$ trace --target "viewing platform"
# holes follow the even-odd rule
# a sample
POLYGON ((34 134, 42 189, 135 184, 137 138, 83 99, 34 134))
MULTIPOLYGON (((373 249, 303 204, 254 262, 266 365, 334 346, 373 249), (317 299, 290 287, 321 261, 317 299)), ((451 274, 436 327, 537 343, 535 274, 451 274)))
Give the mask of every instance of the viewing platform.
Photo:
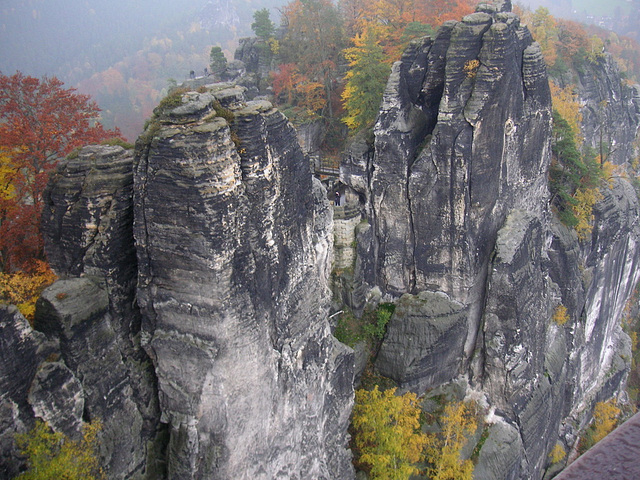
POLYGON ((640 413, 636 413, 634 416, 621 425, 586 452, 556 476, 554 480, 640 480, 640 413))

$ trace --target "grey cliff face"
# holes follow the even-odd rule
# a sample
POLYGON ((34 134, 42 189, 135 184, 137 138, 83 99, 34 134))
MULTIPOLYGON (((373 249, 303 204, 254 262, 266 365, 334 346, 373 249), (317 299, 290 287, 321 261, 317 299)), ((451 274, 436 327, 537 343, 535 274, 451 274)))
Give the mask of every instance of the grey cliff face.
MULTIPOLYGON (((488 411, 489 434, 475 470, 480 479, 541 479, 549 466, 548 453, 559 439, 569 449, 576 440, 577 430, 588 421, 593 403, 619 393, 627 376, 629 341, 619 326, 623 308, 638 280, 638 199, 631 185, 622 178, 601 189, 603 196, 594 209, 595 221, 592 236, 582 241, 554 218, 548 204, 547 170, 550 161, 551 103, 545 66, 539 48, 525 28, 503 3, 497 7, 479 6, 478 11, 459 22, 447 22, 435 36, 412 44, 393 68, 372 138, 363 135, 345 152, 340 179, 366 198, 366 212, 371 226, 360 233, 355 283, 380 289, 387 300, 397 299, 397 309, 391 319, 376 364, 380 372, 391 377, 403 387, 420 393, 454 380, 468 382, 468 395, 481 400, 488 411), (563 327, 550 320, 559 304, 566 306, 571 318, 563 327), (446 300, 451 306, 440 310, 446 300)), ((607 99, 606 112, 617 121, 615 164, 631 161, 633 150, 629 145, 638 130, 635 90, 611 81, 618 74, 610 63, 601 63, 593 85, 584 84, 584 97, 607 99)), ((586 115, 586 122, 591 125, 595 117, 586 115)))
POLYGON ((135 232, 139 260, 138 301, 144 317, 142 336, 158 377, 162 421, 170 425, 169 478, 348 478, 351 471, 350 456, 344 446, 352 393, 353 356, 330 335, 326 318, 328 294, 327 280, 331 259, 331 212, 321 185, 310 176, 309 164, 296 141, 295 133, 283 115, 266 102, 243 103, 239 91, 214 91, 189 94, 180 106, 160 117, 158 130, 137 153, 135 176, 135 232), (232 123, 215 114, 214 104, 220 101, 232 123))
MULTIPOLYGON (((488 258, 492 250, 497 230, 504 221, 509 208, 521 206, 540 213, 545 203, 545 173, 549 159, 550 97, 542 57, 527 31, 512 14, 502 13, 493 16, 480 11, 458 22, 445 23, 434 40, 428 38, 411 46, 394 66, 374 132, 373 156, 369 167, 362 166, 356 170, 367 176, 370 214, 376 234, 376 266, 371 280, 393 294, 431 289, 441 290, 463 303, 482 294, 473 289, 486 273, 488 258), (512 158, 522 158, 523 162, 512 162, 512 158)), ((354 175, 345 179, 358 190, 363 189, 354 175)), ((355 163, 347 161, 346 172, 355 163)))
POLYGON ((635 154, 635 143, 638 126, 640 125, 640 91, 638 85, 628 85, 621 77, 614 60, 609 54, 605 54, 595 62, 589 62, 578 74, 576 90, 581 102, 585 106, 581 107, 582 120, 581 129, 587 144, 594 148, 596 153, 616 165, 621 165, 633 158, 635 154))
MULTIPOLYGON (((48 358, 56 354, 57 350, 55 343, 48 341, 44 334, 34 331, 15 306, 0 305, 0 451, 0 478, 12 478, 19 473, 20 460, 15 449, 14 435, 26 432, 33 425, 33 416, 29 399, 31 385, 48 358)), ((63 410, 72 411, 76 403, 51 391, 49 394, 56 408, 67 400, 70 408, 63 410)), ((36 402, 40 408, 45 402, 35 392, 36 402)), ((72 430, 77 420, 70 418, 71 422, 69 426, 72 430)), ((59 425, 67 431, 67 425, 59 425)))
MULTIPOLYGON (((43 225, 49 262, 61 278, 44 292, 36 307, 35 332, 21 324, 19 313, 7 312, 16 328, 5 351, 17 358, 26 347, 30 357, 1 405, 12 417, 15 431, 27 431, 35 417, 47 420, 57 430, 76 436, 84 422, 98 418, 104 423, 101 453, 109 478, 326 478, 351 478, 353 474, 346 430, 353 401, 353 352, 332 337, 327 316, 330 296, 328 278, 333 256, 333 214, 323 186, 311 176, 309 161, 299 147, 295 132, 284 116, 265 101, 244 103, 243 88, 220 83, 176 97, 172 106, 159 107, 149 128, 138 141, 135 154, 118 147, 90 146, 60 164, 45 194, 43 225)), ((1 437, 3 459, 13 458, 12 436, 1 437)), ((2 379, 11 374, 11 365, 5 361, 2 379)))
MULTIPOLYGON (((354 353, 331 336, 328 314, 331 298, 329 281, 334 255, 334 218, 324 187, 311 175, 310 164, 286 118, 267 101, 246 101, 245 87, 213 83, 163 101, 133 151, 111 146, 88 146, 60 164, 45 193, 43 228, 48 258, 60 279, 45 291, 37 305, 33 329, 14 307, 0 306, 0 477, 17 475, 21 462, 15 452, 14 433, 27 431, 38 417, 73 438, 87 421, 102 419, 102 460, 111 479, 354 479, 347 429, 353 403, 354 353)), ((619 394, 627 376, 630 341, 619 325, 624 308, 639 278, 640 208, 635 190, 624 177, 602 186, 591 235, 582 240, 556 219, 549 206, 547 174, 551 153, 551 99, 542 51, 505 1, 483 5, 459 22, 446 22, 435 36, 413 42, 392 69, 375 128, 358 136, 344 154, 340 179, 363 199, 365 222, 343 223, 357 238, 353 288, 345 297, 360 311, 370 297, 396 303, 375 367, 405 389, 421 393, 450 383, 484 408, 487 435, 478 456, 474 477, 490 480, 540 479, 549 474, 549 451, 558 441, 569 450, 589 419, 594 402, 619 394), (559 304, 568 308, 569 320, 563 326, 551 320, 559 304)), ((620 84, 615 67, 605 56, 578 79, 586 143, 607 153, 618 166, 630 160, 640 120, 640 90, 620 84)), ((256 46, 246 41, 237 64, 260 72, 267 66, 252 54, 256 46)))
MULTIPOLYGON (((155 377, 149 358, 139 345, 141 317, 135 302, 137 265, 133 233, 133 153, 120 147, 90 146, 81 150, 76 157, 61 163, 45 192, 45 208, 43 212, 43 229, 48 257, 51 265, 61 279, 45 291, 37 303, 34 327, 58 342, 60 359, 79 381, 84 404, 81 420, 99 419, 103 422, 102 447, 103 461, 110 478, 126 478, 156 471, 155 460, 149 461, 146 455, 153 450, 161 432, 155 377)), ((34 407, 34 415, 47 420, 55 415, 41 413, 34 407)))

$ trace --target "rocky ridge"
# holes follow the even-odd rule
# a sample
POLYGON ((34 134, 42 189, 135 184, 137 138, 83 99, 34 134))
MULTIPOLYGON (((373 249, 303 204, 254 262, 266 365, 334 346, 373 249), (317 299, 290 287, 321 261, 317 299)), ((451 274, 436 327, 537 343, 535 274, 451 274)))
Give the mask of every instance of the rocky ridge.
MULTIPOLYGON (((333 257, 333 218, 324 188, 313 178, 290 123, 267 101, 245 101, 243 87, 218 83, 173 96, 161 104, 133 153, 119 147, 93 146, 62 162, 47 191, 43 225, 50 262, 61 278, 41 296, 33 330, 14 307, 2 307, 0 475, 15 475, 20 464, 13 445, 13 433, 27 430, 38 416, 72 437, 84 423, 100 417, 104 423, 102 456, 110 478, 354 478, 346 430, 353 399, 354 353, 330 336, 328 279, 333 257)), ((474 476, 485 479, 539 479, 553 472, 547 455, 557 440, 570 450, 594 403, 619 393, 628 372, 629 339, 619 327, 623 309, 639 277, 637 248, 639 236, 637 194, 625 178, 614 178, 596 207, 593 234, 585 241, 557 221, 548 207, 547 170, 550 159, 551 104, 543 58, 527 29, 504 1, 479 7, 475 14, 443 26, 435 37, 414 42, 394 66, 374 131, 358 138, 345 154, 340 179, 364 199, 363 214, 369 222, 357 224, 356 288, 343 296, 357 312, 370 297, 397 303, 375 366, 402 386, 420 393, 450 388, 460 397, 476 399, 484 410, 487 437, 479 454, 474 476), (563 326, 551 320, 557 305, 566 305, 571 319, 563 326)), ((621 165, 635 152, 628 145, 640 123, 636 89, 617 84, 615 68, 605 59, 583 78, 581 92, 587 109, 600 102, 611 125, 612 158, 621 165)), ((589 138, 600 144, 596 123, 604 112, 583 115, 589 138)))
MULTIPOLYGON (((624 307, 638 280, 638 198, 627 180, 621 178, 602 188, 603 198, 596 207, 594 233, 584 242, 555 219, 548 205, 547 169, 550 161, 551 101, 544 61, 528 30, 510 10, 510 2, 479 6, 477 12, 457 22, 446 22, 435 37, 414 42, 393 67, 372 139, 361 137, 346 152, 341 169, 341 180, 363 196, 370 228, 360 230, 355 282, 361 294, 351 306, 358 311, 377 288, 385 301, 398 301, 375 365, 403 387, 421 393, 452 382, 465 387, 467 397, 478 399, 488 413, 487 450, 510 452, 502 457, 481 451, 475 473, 486 479, 541 479, 550 465, 547 454, 559 439, 568 451, 575 446, 577 431, 588 421, 593 403, 619 393, 628 372, 629 339, 619 326, 624 307), (551 321, 555 308, 562 304, 568 308, 571 319, 564 327, 551 321)), ((640 124, 633 88, 609 87, 616 72, 602 65, 595 65, 598 95, 607 97, 608 113, 621 125, 618 144, 629 144, 640 124)), ((619 148, 617 164, 632 160, 633 150, 619 148)))
POLYGON ((101 452, 109 478, 348 478, 353 476, 346 430, 353 398, 353 354, 330 334, 328 318, 329 297, 328 277, 332 259, 332 212, 323 186, 311 176, 309 163, 285 117, 265 101, 245 102, 242 88, 217 83, 194 92, 176 94, 160 106, 133 153, 120 147, 92 146, 61 163, 47 190, 43 224, 50 263, 61 278, 38 301, 34 332, 14 309, 2 311, 8 333, 1 378, 12 375, 20 384, 6 388, 12 395, 3 399, 2 408, 11 414, 13 429, 1 438, 6 458, 12 458, 12 431, 25 431, 36 417, 50 420, 53 427, 74 436, 84 422, 99 418, 104 423, 101 452), (22 351, 31 358, 17 374, 11 365, 22 351))

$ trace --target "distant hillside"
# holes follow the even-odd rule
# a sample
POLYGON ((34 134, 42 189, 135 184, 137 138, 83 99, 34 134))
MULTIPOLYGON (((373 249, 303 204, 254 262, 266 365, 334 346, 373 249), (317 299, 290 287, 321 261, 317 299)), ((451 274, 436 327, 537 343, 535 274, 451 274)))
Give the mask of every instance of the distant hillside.
POLYGON ((171 78, 179 82, 188 76, 190 70, 202 71, 208 62, 209 51, 212 45, 221 45, 229 57, 234 52, 238 37, 249 35, 253 12, 264 7, 273 8, 283 4, 285 0, 196 0, 185 2, 170 0, 114 0, 108 3, 95 0, 67 0, 63 9, 57 3, 28 0, 9 0, 0 7, 0 46, 3 52, 0 62, 0 71, 10 75, 17 70, 35 77, 56 76, 68 85, 78 87, 81 92, 92 95, 103 110, 103 123, 109 127, 118 126, 126 137, 133 139, 141 132, 144 121, 151 113, 171 78))

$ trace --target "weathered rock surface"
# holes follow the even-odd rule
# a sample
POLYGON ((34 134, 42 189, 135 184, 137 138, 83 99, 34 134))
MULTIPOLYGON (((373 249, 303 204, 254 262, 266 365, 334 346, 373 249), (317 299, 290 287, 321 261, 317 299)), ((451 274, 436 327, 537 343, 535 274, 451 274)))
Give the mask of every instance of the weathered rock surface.
POLYGON ((128 478, 134 475, 154 475, 158 469, 154 443, 160 435, 159 412, 156 381, 150 360, 140 345, 141 316, 135 302, 137 274, 137 262, 133 234, 133 153, 120 147, 90 146, 80 150, 77 156, 61 163, 45 192, 45 208, 43 212, 43 229, 48 257, 52 267, 62 279, 45 291, 37 305, 35 327, 60 343, 61 356, 67 366, 80 381, 83 389, 85 420, 101 419, 103 425, 103 460, 110 478, 128 478))
POLYGON ((63 362, 46 362, 41 365, 34 378, 29 393, 28 400, 32 407, 35 416, 47 422, 55 431, 59 431, 72 438, 76 437, 81 430, 82 424, 82 416, 84 412, 84 392, 81 383, 63 362))
POLYGON ((581 129, 586 143, 595 149, 596 154, 617 165, 621 165, 633 158, 635 154, 635 143, 638 126, 640 125, 640 88, 636 85, 630 85, 622 79, 615 61, 609 54, 605 54, 595 62, 589 62, 577 73, 577 93, 583 106, 581 110, 582 120, 581 129))
POLYGON ((330 335, 327 314, 329 294, 327 281, 331 260, 331 211, 320 183, 312 179, 308 164, 285 117, 265 101, 244 103, 242 97, 214 87, 207 93, 185 95, 182 106, 159 116, 155 132, 139 150, 135 175, 135 232, 139 257, 138 299, 143 315, 143 338, 158 377, 162 419, 170 428, 168 468, 169 478, 348 478, 352 473, 346 442, 346 429, 352 397, 353 355, 330 335), (215 112, 216 100, 229 110, 215 112), (181 113, 190 110, 188 119, 181 113))
POLYGON ((423 390, 429 387, 439 385, 458 375, 463 354, 464 341, 466 332, 466 313, 462 304, 451 300, 443 293, 422 292, 415 296, 406 293, 397 301, 395 311, 386 333, 384 345, 377 358, 377 367, 383 375, 396 379, 404 386, 419 390, 423 390))
MULTIPOLYGON (((559 438, 569 447, 577 429, 589 420, 591 405, 619 392, 627 372, 628 339, 619 326, 623 308, 638 280, 638 199, 630 184, 622 178, 602 188, 603 198, 596 206, 593 235, 584 241, 554 219, 548 205, 547 170, 550 159, 550 96, 544 63, 538 46, 510 9, 509 1, 483 7, 460 22, 447 22, 435 36, 412 44, 393 68, 371 142, 364 134, 345 152, 340 179, 367 198, 367 215, 371 226, 366 235, 359 235, 355 283, 381 289, 384 298, 397 300, 400 311, 391 318, 376 366, 404 387, 421 392, 461 376, 469 379, 472 396, 482 395, 492 412, 494 425, 481 452, 476 471, 480 478, 541 479, 549 462, 548 453, 559 438), (427 297, 442 294, 460 306, 455 310, 464 320, 441 337, 440 352, 458 351, 457 358, 428 353, 435 343, 429 309, 412 308, 409 315, 399 307, 409 298, 427 297), (570 320, 561 326, 550 320, 560 303, 569 309, 570 320), (495 454, 503 447, 510 455, 495 454)), ((607 113, 617 119, 616 149, 616 164, 631 160, 631 142, 639 129, 633 89, 622 86, 612 65, 602 63, 593 83, 582 87, 591 97, 608 100, 607 113)), ((435 308, 440 301, 424 302, 435 308)))
POLYGON ((29 401, 29 392, 32 382, 40 367, 49 358, 56 355, 57 347, 53 342, 48 341, 42 333, 34 331, 15 306, 0 305, 0 478, 11 478, 18 474, 22 461, 17 457, 14 438, 15 433, 24 433, 33 426, 33 415, 29 401))
MULTIPOLYGON (((77 434, 82 422, 100 417, 104 423, 102 455, 110 478, 166 478, 353 479, 346 429, 353 400, 354 353, 332 338, 327 317, 330 295, 327 283, 333 257, 333 213, 321 184, 312 179, 308 162, 284 116, 265 101, 245 102, 244 88, 219 83, 182 95, 174 106, 158 110, 133 152, 109 146, 88 147, 61 164, 46 193, 43 225, 50 263, 61 277, 38 302, 34 331, 14 308, 0 307, 0 475, 15 475, 19 466, 12 434, 28 430, 38 416, 69 435, 77 434)), ((616 395, 628 372, 629 340, 618 325, 624 306, 638 280, 639 205, 635 191, 625 179, 615 179, 596 206, 593 234, 585 241, 556 221, 548 206, 547 170, 550 159, 550 95, 541 51, 510 9, 509 0, 486 6, 459 22, 447 22, 435 37, 414 42, 393 68, 375 129, 358 137, 346 151, 340 177, 365 200, 366 221, 356 225, 357 255, 350 304, 361 311, 367 297, 398 301, 376 364, 404 388, 423 391, 455 380, 456 398, 467 392, 487 408, 488 434, 478 457, 477 479, 540 479, 548 466, 548 452, 558 440, 570 447, 588 418, 594 402, 616 395), (560 326, 550 319, 560 303, 569 309, 569 322, 560 326)), ((579 80, 588 142, 598 149, 607 141, 610 158, 619 165, 630 159, 639 122, 637 90, 619 84, 613 65, 605 58, 579 80), (611 131, 598 129, 603 117, 611 131)), ((235 65, 239 71, 265 68, 248 42, 235 65)))
MULTIPOLYGON (((332 259, 332 213, 323 186, 311 176, 309 164, 287 119, 266 101, 244 102, 243 88, 217 83, 202 93, 185 93, 179 105, 157 111, 150 126, 138 142, 135 156, 119 147, 87 147, 60 165, 47 191, 43 225, 50 262, 62 279, 45 291, 37 306, 35 327, 59 345, 59 361, 48 365, 33 364, 25 375, 34 386, 30 398, 37 415, 48 420, 56 416, 62 430, 80 427, 81 419, 101 418, 104 423, 102 456, 110 478, 145 476, 149 478, 349 478, 353 476, 346 430, 353 398, 353 352, 332 338, 327 317, 330 295, 328 280, 332 259), (65 416, 56 413, 64 407, 54 392, 65 390, 65 416)), ((31 420, 25 392, 5 407, 31 420)))

